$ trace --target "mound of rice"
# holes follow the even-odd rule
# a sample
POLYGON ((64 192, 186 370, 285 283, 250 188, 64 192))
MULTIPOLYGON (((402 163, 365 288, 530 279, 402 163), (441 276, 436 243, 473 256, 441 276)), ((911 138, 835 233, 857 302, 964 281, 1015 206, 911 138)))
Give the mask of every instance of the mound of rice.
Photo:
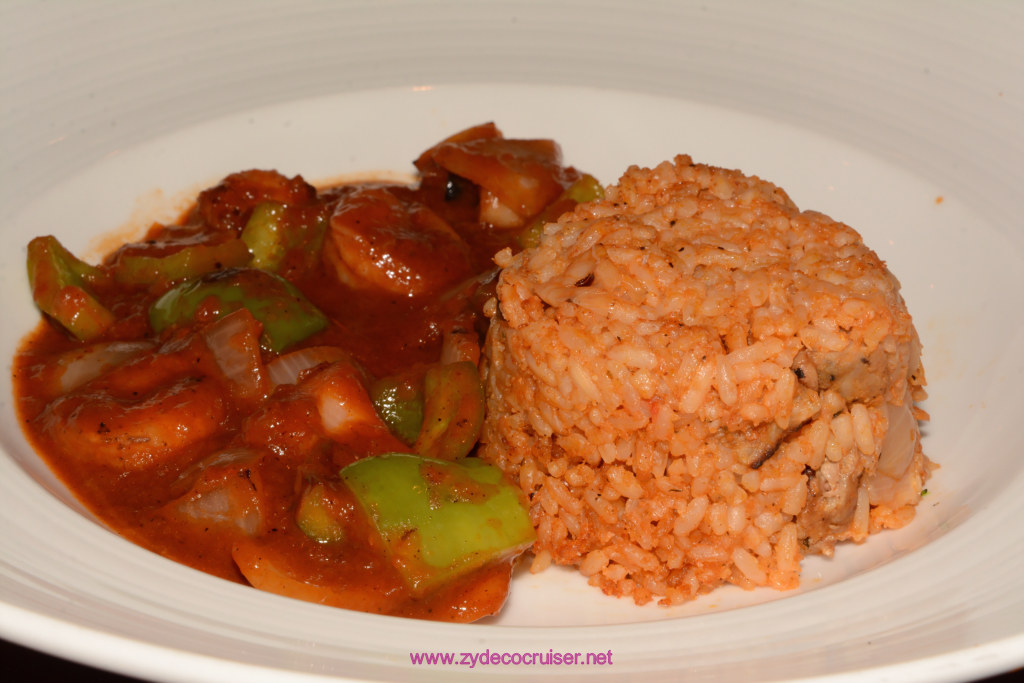
POLYGON ((484 373, 488 407, 480 454, 512 475, 529 497, 537 533, 535 568, 551 562, 574 566, 608 594, 676 605, 724 583, 785 589, 797 586, 801 558, 807 553, 831 554, 837 541, 862 541, 872 532, 910 522, 931 465, 920 449, 918 421, 927 417, 913 402, 925 398, 919 341, 893 275, 853 229, 816 212, 801 212, 780 188, 752 176, 698 164, 681 155, 652 169, 630 168, 602 201, 585 204, 546 227, 540 246, 513 256, 507 249, 496 258, 503 271, 491 304, 484 373))

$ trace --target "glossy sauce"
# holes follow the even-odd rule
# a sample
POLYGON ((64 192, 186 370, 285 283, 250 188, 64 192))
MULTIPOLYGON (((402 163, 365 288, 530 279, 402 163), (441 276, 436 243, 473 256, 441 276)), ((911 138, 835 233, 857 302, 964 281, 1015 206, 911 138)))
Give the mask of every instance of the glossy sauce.
MULTIPOLYGON (((452 621, 470 621, 496 612, 504 602, 514 558, 488 564, 428 594, 411 592, 385 555, 368 519, 338 477, 340 468, 363 457, 410 448, 373 419, 327 434, 317 415, 317 390, 307 380, 273 387, 261 376, 251 391, 230 380, 209 347, 209 330, 221 313, 205 301, 196 311, 194 323, 154 334, 148 317, 151 306, 174 282, 127 286, 113 277, 94 284, 94 292, 117 320, 100 338, 84 344, 47 318, 25 339, 14 362, 15 396, 27 437, 74 494, 115 532, 164 556, 217 576, 306 600, 366 611, 452 621), (327 544, 305 535, 295 522, 298 500, 310 482, 325 482, 331 514, 345 526, 344 541, 327 544), (58 389, 68 357, 91 345, 113 341, 134 344, 112 368, 68 393, 58 389)), ((561 165, 557 147, 549 141, 507 141, 488 123, 461 133, 419 157, 420 183, 413 187, 369 183, 316 190, 299 177, 289 179, 269 171, 243 171, 202 193, 177 226, 155 226, 143 242, 122 246, 105 260, 103 270, 115 274, 133 256, 169 256, 190 245, 218 245, 237 238, 260 203, 273 202, 281 207, 282 226, 324 226, 322 240, 295 227, 306 246, 288 250, 275 270, 329 317, 328 326, 294 347, 329 347, 338 351, 357 393, 377 379, 438 363, 446 335, 456 332, 481 335, 486 325, 480 310, 494 280, 492 256, 502 247, 513 246, 535 215, 554 202, 580 174, 561 165), (493 187, 513 189, 498 196, 477 178, 505 174, 493 187), (438 156, 474 179, 440 166, 438 156)), ((264 348, 255 352, 262 368, 277 356, 264 348)))

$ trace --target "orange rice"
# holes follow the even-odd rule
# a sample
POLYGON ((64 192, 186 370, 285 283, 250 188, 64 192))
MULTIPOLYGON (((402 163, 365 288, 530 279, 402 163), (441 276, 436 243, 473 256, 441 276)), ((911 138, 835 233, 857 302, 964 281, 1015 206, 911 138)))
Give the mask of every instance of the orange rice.
POLYGON ((801 558, 808 553, 831 554, 837 541, 863 541, 870 533, 910 522, 931 465, 920 449, 918 420, 927 416, 913 404, 925 396, 918 338, 893 275, 853 229, 816 212, 801 212, 781 189, 756 177, 698 164, 683 155, 652 169, 630 168, 603 200, 583 205, 546 227, 540 245, 513 256, 507 249, 495 258, 503 271, 491 304, 484 373, 488 407, 480 454, 509 472, 528 496, 538 535, 535 564, 573 565, 606 593, 675 605, 726 583, 787 589, 798 585, 801 558))

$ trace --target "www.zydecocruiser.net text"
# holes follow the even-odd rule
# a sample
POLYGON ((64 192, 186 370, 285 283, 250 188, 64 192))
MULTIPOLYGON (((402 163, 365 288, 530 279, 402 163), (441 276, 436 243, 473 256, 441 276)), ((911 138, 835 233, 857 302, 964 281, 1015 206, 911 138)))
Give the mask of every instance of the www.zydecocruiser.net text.
POLYGON ((545 652, 532 651, 526 652, 493 652, 488 649, 477 652, 410 652, 410 663, 415 666, 462 666, 470 668, 481 666, 607 666, 613 665, 613 654, 611 650, 600 652, 563 652, 550 649, 545 652))

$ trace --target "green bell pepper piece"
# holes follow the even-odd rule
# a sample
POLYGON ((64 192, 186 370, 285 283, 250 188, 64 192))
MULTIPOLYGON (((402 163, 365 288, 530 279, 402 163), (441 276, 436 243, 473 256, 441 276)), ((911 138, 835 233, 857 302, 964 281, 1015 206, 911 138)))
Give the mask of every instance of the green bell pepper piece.
POLYGON ((603 198, 604 194, 604 188, 595 177, 588 174, 584 174, 568 188, 553 202, 544 209, 531 224, 520 233, 518 240, 523 249, 538 246, 544 226, 548 223, 556 221, 561 215, 573 209, 578 204, 603 198))
POLYGON ((119 284, 138 285, 149 285, 159 282, 169 282, 182 279, 196 277, 223 269, 245 266, 252 258, 246 243, 239 239, 231 239, 220 244, 212 245, 201 244, 185 247, 169 255, 161 257, 143 256, 124 256, 118 261, 114 271, 114 278, 119 284))
POLYGON ((476 365, 469 361, 461 361, 456 363, 432 366, 426 373, 424 381, 425 391, 424 415, 421 430, 412 449, 419 455, 447 460, 456 460, 467 455, 479 439, 485 412, 485 396, 476 365))
POLYGON ((284 205, 274 202, 265 202, 256 206, 241 234, 241 238, 253 255, 253 266, 258 268, 273 271, 277 269, 286 255, 286 245, 282 234, 281 219, 284 213, 284 205))
POLYGON ((577 203, 583 203, 604 198, 604 189, 600 182, 593 176, 585 173, 566 190, 565 195, 577 203))
POLYGON ((258 204, 254 209, 241 234, 241 238, 253 255, 253 267, 275 272, 281 267, 290 250, 300 249, 308 262, 309 255, 318 256, 326 230, 326 217, 321 210, 313 214, 311 207, 290 207, 281 203, 268 201, 258 204))
POLYGON ((320 543, 332 543, 342 541, 346 536, 343 523, 332 512, 326 496, 327 492, 323 482, 318 482, 306 488, 300 498, 296 513, 296 522, 303 534, 320 543))
POLYGON ((27 248, 27 270, 34 301, 41 311, 55 320, 77 338, 83 341, 89 341, 102 335, 115 321, 113 313, 98 301, 89 286, 103 281, 107 276, 103 271, 76 258, 53 236, 43 236, 32 239, 27 248))
POLYGON ((420 432, 424 418, 424 390, 422 377, 409 374, 387 377, 377 381, 370 387, 370 396, 378 413, 396 436, 410 446, 415 442, 420 432))
POLYGON ((475 458, 466 458, 457 463, 398 453, 391 453, 357 461, 341 470, 341 476, 373 523, 384 543, 388 557, 414 593, 421 595, 449 580, 493 561, 509 558, 526 550, 535 541, 535 533, 519 489, 504 480, 500 470, 475 458))
POLYGON ((217 317, 221 317, 240 308, 247 308, 264 327, 259 342, 264 349, 278 353, 324 329, 328 323, 327 317, 305 298, 299 290, 283 278, 261 270, 245 268, 221 271, 196 279, 188 280, 170 289, 154 303, 149 312, 151 326, 158 334, 168 327, 192 321, 197 310, 202 304, 215 306, 217 317))

